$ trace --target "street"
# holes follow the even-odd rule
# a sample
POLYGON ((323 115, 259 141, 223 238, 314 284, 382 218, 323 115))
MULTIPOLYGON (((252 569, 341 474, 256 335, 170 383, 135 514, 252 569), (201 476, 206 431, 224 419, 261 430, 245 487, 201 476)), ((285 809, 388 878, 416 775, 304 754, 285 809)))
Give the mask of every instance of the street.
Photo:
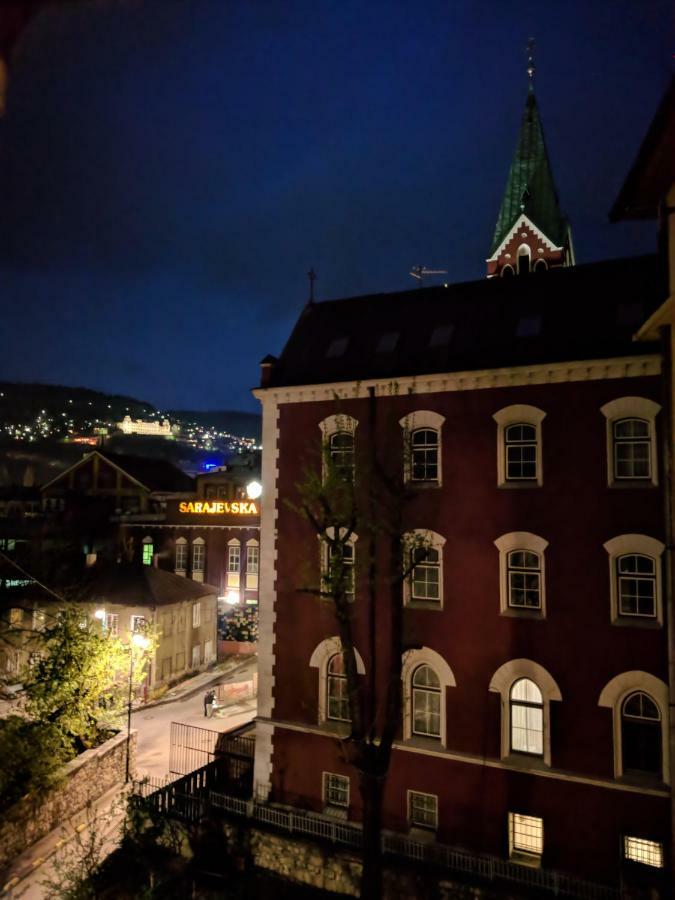
MULTIPOLYGON (((208 718, 204 717, 203 698, 207 688, 202 686, 196 692, 177 700, 134 712, 132 716, 132 728, 138 731, 136 768, 138 779, 144 776, 159 777, 169 774, 169 743, 171 722, 177 722, 219 731, 230 730, 251 720, 256 715, 256 697, 242 700, 220 710, 219 715, 208 718)), ((222 684, 251 681, 257 665, 257 657, 242 658, 241 667, 220 679, 222 684)))

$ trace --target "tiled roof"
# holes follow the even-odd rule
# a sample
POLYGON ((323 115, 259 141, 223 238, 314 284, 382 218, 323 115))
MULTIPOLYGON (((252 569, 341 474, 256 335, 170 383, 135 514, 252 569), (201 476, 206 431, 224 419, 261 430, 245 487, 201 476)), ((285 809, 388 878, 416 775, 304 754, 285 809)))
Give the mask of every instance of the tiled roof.
POLYGON ((511 166, 491 246, 490 255, 494 253, 523 212, 556 246, 563 246, 565 239, 567 223, 561 212, 534 93, 530 91, 526 103, 516 150, 511 166))
POLYGON ((188 600, 196 600, 202 597, 216 595, 220 592, 217 587, 207 584, 202 584, 192 580, 152 566, 142 566, 127 564, 106 566, 96 566, 84 574, 82 593, 79 598, 84 601, 117 604, 125 606, 161 606, 188 600))
POLYGON ((157 458, 150 458, 114 453, 103 450, 97 452, 152 491, 185 493, 194 491, 194 480, 171 463, 165 460, 157 458))
POLYGON ((305 307, 278 361, 271 369, 269 387, 396 377, 633 355, 653 351, 654 345, 633 342, 632 335, 668 293, 655 255, 549 270, 540 274, 488 279, 458 284, 309 304, 305 307))

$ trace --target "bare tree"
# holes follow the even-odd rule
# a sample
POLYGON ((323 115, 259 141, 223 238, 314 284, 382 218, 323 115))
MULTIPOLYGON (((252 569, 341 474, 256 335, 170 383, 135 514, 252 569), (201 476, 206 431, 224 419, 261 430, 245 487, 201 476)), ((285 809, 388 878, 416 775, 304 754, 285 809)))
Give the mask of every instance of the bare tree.
POLYGON ((324 436, 320 466, 308 467, 303 483, 296 485, 299 501, 292 506, 308 521, 321 544, 321 583, 299 588, 332 604, 339 635, 347 687, 350 719, 349 733, 341 739, 346 758, 357 772, 363 811, 363 869, 360 896, 374 900, 381 896, 382 876, 381 839, 383 791, 390 764, 392 747, 402 718, 401 668, 404 648, 403 585, 429 553, 430 542, 424 535, 406 539, 404 518, 407 496, 404 474, 410 448, 407 430, 402 455, 380 455, 375 439, 375 398, 371 396, 369 432, 366 449, 356 453, 348 417, 337 416, 339 440, 324 436), (354 635, 356 618, 365 617, 369 642, 367 675, 358 675, 354 635), (353 540, 358 534, 358 552, 355 563, 353 540), (354 595, 357 583, 359 588, 358 600, 354 595))

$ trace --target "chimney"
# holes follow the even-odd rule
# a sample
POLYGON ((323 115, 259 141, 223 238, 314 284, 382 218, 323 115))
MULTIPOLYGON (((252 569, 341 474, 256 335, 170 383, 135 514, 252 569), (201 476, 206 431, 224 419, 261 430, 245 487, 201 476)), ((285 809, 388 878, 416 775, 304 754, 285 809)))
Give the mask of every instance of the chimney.
POLYGON ((278 362, 277 358, 271 355, 267 355, 261 362, 261 387, 266 388, 270 386, 272 376, 275 364, 278 362))

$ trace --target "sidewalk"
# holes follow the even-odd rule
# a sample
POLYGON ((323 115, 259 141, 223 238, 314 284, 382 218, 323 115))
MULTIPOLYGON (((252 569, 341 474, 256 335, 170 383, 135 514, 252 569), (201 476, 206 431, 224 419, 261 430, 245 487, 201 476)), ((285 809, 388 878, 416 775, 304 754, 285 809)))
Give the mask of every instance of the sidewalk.
POLYGON ((161 698, 143 703, 134 706, 134 712, 139 711, 179 700, 186 699, 213 685, 230 677, 247 668, 253 663, 257 663, 257 654, 243 656, 238 654, 230 656, 210 670, 202 672, 181 682, 166 692, 161 698))

